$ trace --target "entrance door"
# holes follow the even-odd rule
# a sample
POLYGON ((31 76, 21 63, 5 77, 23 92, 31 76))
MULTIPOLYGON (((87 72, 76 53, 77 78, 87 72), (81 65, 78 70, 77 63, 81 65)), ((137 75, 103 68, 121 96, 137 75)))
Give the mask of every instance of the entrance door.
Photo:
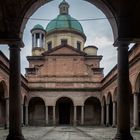
POLYGON ((68 124, 70 124, 70 103, 59 103, 59 124, 63 125, 68 124))

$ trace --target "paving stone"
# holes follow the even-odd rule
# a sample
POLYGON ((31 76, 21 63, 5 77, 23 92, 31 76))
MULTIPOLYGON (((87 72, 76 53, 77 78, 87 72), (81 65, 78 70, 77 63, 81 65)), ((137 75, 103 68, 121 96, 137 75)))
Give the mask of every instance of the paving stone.
MULTIPOLYGON (((103 127, 80 127, 64 126, 60 126, 58 127, 24 127, 23 129, 23 133, 26 139, 27 140, 112 140, 116 133, 116 128, 107 127, 109 128, 103 127)), ((5 130, 1 128, 0 131, 0 140, 6 140, 7 134, 8 136, 8 130, 5 130)), ((132 133, 134 140, 139 140, 140 138, 140 130, 136 130, 138 131, 132 131, 132 133)))

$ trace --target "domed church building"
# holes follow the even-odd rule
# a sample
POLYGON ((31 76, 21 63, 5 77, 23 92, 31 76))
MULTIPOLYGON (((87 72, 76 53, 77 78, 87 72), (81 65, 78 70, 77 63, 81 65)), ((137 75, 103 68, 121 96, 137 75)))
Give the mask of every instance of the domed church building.
POLYGON ((29 68, 26 68, 26 78, 28 82, 29 91, 27 99, 28 105, 28 110, 29 114, 28 119, 29 125, 58 125, 69 124, 73 125, 80 124, 80 125, 87 124, 99 125, 101 120, 101 105, 100 101, 101 93, 100 89, 101 85, 101 81, 103 78, 103 70, 100 66, 100 62, 103 56, 98 56, 97 53, 98 48, 94 46, 84 46, 86 40, 86 36, 84 33, 83 28, 79 21, 72 17, 69 13, 69 4, 64 0, 59 5, 60 12, 58 16, 49 23, 45 29, 40 25, 35 25, 31 31, 32 35, 32 56, 28 56, 27 59, 29 62, 29 68))

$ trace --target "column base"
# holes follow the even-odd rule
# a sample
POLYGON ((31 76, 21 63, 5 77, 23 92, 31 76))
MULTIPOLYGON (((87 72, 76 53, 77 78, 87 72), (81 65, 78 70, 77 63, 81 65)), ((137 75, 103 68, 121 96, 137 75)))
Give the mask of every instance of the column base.
POLYGON ((116 124, 115 126, 113 123, 112 128, 116 128, 116 124))
POLYGON ((133 131, 138 130, 139 130, 138 126, 133 126, 132 129, 133 131))
POLYGON ((6 139, 7 140, 25 140, 24 136, 22 135, 17 136, 9 134, 6 139))
POLYGON ((130 134, 126 133, 121 134, 123 133, 117 133, 115 137, 116 138, 111 139, 114 140, 133 140, 133 138, 130 133, 128 133, 130 134))

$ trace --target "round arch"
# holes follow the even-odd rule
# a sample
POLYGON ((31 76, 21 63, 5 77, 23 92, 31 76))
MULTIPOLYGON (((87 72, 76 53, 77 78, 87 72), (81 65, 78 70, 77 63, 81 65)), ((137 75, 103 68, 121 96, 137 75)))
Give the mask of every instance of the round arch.
POLYGON ((67 97, 63 97, 59 98, 56 102, 56 124, 65 125, 73 124, 73 115, 74 111, 73 106, 74 108, 73 100, 71 98, 67 97))
POLYGON ((23 107, 22 105, 23 109, 23 114, 22 112, 23 117, 22 115, 23 119, 23 121, 22 119, 23 123, 22 121, 23 125, 28 125, 26 123, 28 122, 26 120, 28 119, 26 115, 28 103, 27 102, 27 97, 28 96, 24 95, 23 100, 23 107))
POLYGON ((108 116, 109 118, 108 119, 107 126, 112 126, 113 124, 113 104, 112 95, 110 91, 107 96, 107 104, 109 108, 108 112, 109 110, 108 114, 109 112, 108 116))
POLYGON ((4 98, 8 98, 9 97, 8 88, 6 83, 3 79, 1 82, 0 80, 0 84, 3 88, 4 92, 4 98))
POLYGON ((106 100, 105 96, 102 97, 102 101, 103 113, 102 111, 103 115, 102 113, 103 117, 102 119, 104 119, 102 121, 102 125, 106 125, 106 100))
POLYGON ((117 102, 117 87, 116 87, 113 93, 112 100, 116 102, 117 102))
POLYGON ((66 96, 60 96, 56 98, 55 101, 54 105, 56 106, 57 102, 62 99, 65 98, 66 98, 72 101, 74 107, 75 104, 74 99, 72 97, 66 96))
POLYGON ((103 94, 102 101, 102 106, 105 106, 106 104, 106 99, 104 95, 103 94))
POLYGON ((29 111, 29 125, 36 126, 44 126, 45 124, 45 103, 43 99, 39 97, 32 97, 29 102, 29 107, 28 105, 29 111))
POLYGON ((111 92, 108 92, 107 97, 107 104, 111 103, 109 102, 112 101, 112 96, 111 92))
MULTIPOLYGON (((26 99, 29 99, 27 101, 27 105, 29 105, 29 102, 34 98, 40 98, 42 101, 43 99, 43 101, 46 107, 46 103, 45 98, 44 98, 40 96, 30 96, 26 99)), ((26 95, 26 97, 27 97, 27 96, 26 95)))
POLYGON ((99 99, 95 97, 90 97, 86 99, 84 103, 84 111, 85 109, 84 113, 85 111, 84 116, 85 114, 84 118, 84 121, 86 125, 100 125, 101 121, 101 103, 99 99))
POLYGON ((6 125, 6 88, 7 90, 6 85, 4 81, 1 81, 0 84, 0 126, 5 127, 6 125))
MULTIPOLYGON (((111 26, 113 32, 114 38, 114 42, 117 39, 118 35, 118 28, 117 21, 115 17, 116 14, 112 7, 106 2, 105 2, 102 0, 88 0, 86 1, 94 5, 98 8, 104 13, 106 17, 110 17, 112 18, 108 18, 108 20, 111 26)), ((23 8, 25 9, 24 12, 22 14, 23 20, 20 27, 20 36, 18 37, 22 38, 24 29, 28 20, 36 10, 45 4, 54 0, 39 0, 28 4, 28 6, 26 5, 27 6, 23 8)))

